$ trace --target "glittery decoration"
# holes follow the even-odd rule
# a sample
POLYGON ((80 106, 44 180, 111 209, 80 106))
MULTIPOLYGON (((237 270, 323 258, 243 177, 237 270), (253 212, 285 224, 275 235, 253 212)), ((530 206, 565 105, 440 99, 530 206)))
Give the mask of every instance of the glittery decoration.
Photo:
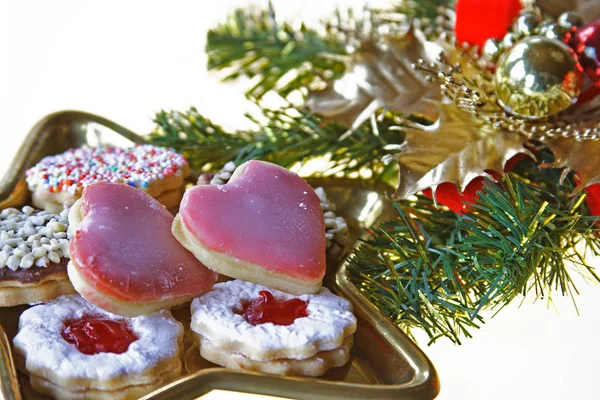
POLYGON ((26 179, 30 189, 34 190, 40 185, 52 193, 58 192, 79 193, 87 186, 100 181, 125 183, 138 188, 146 189, 154 182, 176 175, 187 163, 184 157, 171 149, 142 144, 129 148, 123 148, 111 146, 99 147, 86 147, 71 149, 64 153, 43 158, 39 163, 26 172, 26 179))

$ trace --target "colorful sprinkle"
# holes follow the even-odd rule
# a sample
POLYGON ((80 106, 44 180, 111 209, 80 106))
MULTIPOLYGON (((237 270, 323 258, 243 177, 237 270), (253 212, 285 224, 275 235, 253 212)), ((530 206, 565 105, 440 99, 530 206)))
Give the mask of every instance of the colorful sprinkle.
POLYGON ((171 149, 147 145, 136 145, 131 148, 121 148, 112 146, 96 147, 86 147, 71 149, 64 153, 57 155, 45 157, 37 165, 26 171, 26 178, 29 188, 33 191, 40 185, 52 193, 64 191, 74 194, 78 193, 84 188, 98 181, 123 182, 138 188, 148 188, 152 182, 173 176, 180 173, 182 167, 187 164, 185 158, 171 149))

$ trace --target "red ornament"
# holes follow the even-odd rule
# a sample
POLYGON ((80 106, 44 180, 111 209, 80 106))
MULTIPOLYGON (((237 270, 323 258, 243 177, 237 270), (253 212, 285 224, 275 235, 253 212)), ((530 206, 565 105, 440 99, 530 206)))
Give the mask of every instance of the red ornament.
POLYGON ((571 46, 578 57, 578 60, 587 75, 591 80, 589 87, 583 91, 578 100, 578 104, 582 104, 587 102, 600 94, 600 20, 596 20, 578 29, 571 42, 571 46))
POLYGON ((124 321, 105 319, 101 317, 87 316, 80 319, 69 322, 63 330, 61 334, 64 339, 68 342, 75 345, 80 352, 84 354, 89 355, 100 353, 113 353, 120 354, 128 350, 129 345, 138 339, 136 335, 132 332, 128 324, 124 321))
POLYGON ((477 45, 481 48, 487 39, 494 38, 499 39, 503 38, 522 8, 520 0, 458 0, 456 7, 456 19, 455 32, 456 38, 459 43, 468 43, 471 45, 477 45))
POLYGON ((254 300, 248 305, 244 307, 243 315, 246 321, 253 325, 257 325, 270 322, 276 325, 291 325, 296 319, 308 316, 306 309, 309 303, 298 298, 291 299, 284 302, 278 300, 268 291, 264 290, 259 292, 260 297, 254 300))

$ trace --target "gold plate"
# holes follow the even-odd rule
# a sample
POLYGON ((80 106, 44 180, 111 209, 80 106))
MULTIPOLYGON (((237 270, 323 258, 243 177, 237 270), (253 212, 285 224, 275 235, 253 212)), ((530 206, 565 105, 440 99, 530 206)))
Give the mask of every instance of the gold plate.
MULTIPOLYGON (((339 260, 329 263, 330 274, 325 278, 326 285, 352 302, 358 321, 350 362, 346 366, 333 369, 320 379, 297 377, 285 377, 225 369, 201 360, 197 350, 189 344, 184 356, 185 376, 142 398, 157 400, 164 399, 193 400, 215 389, 278 396, 286 398, 343 399, 432 399, 439 393, 439 381, 433 365, 423 352, 400 330, 376 310, 347 278, 344 263, 339 260)), ((23 179, 25 170, 36 163, 44 156, 63 152, 70 148, 86 145, 96 146, 102 144, 126 145, 145 141, 142 137, 108 120, 91 114, 74 111, 64 111, 49 116, 40 121, 27 136, 7 173, 0 182, 0 208, 24 205, 30 200, 23 179)), ((311 185, 324 187, 328 196, 338 209, 337 213, 346 219, 355 245, 364 229, 371 227, 389 211, 384 200, 385 192, 392 189, 382 184, 368 184, 357 180, 337 179, 309 179, 311 185)), ((15 371, 10 352, 9 340, 17 333, 19 315, 27 306, 0 308, 0 399, 20 399, 19 383, 25 399, 48 399, 32 390, 25 375, 15 371)), ((178 310, 173 314, 185 323, 190 311, 178 310)))

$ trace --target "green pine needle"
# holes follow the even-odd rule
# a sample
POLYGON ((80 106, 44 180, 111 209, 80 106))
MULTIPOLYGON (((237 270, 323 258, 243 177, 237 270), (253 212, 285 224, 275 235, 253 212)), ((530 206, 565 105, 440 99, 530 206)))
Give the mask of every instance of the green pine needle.
MULTIPOLYGON (((422 328, 433 341, 442 336, 446 336, 459 343, 461 336, 470 336, 469 329, 477 327, 481 317, 477 315, 468 298, 469 293, 462 288, 462 283, 454 273, 455 257, 446 245, 442 245, 444 238, 453 231, 458 218, 453 212, 443 211, 437 212, 445 224, 433 227, 431 221, 423 220, 419 221, 413 220, 404 204, 395 203, 397 217, 381 226, 374 238, 363 244, 349 260, 348 271, 351 278, 367 298, 409 334, 412 328, 422 328)), ((435 210, 435 206, 428 198, 419 198, 421 211, 425 214, 435 210)))
POLYGON ((583 194, 568 197, 574 186, 572 179, 560 186, 556 170, 541 170, 532 162, 524 162, 528 176, 535 175, 536 180, 528 180, 514 173, 508 173, 497 183, 486 181, 478 201, 465 217, 443 209, 437 209, 428 198, 419 196, 417 200, 395 203, 396 217, 382 225, 371 239, 365 242, 349 260, 347 272, 365 296, 406 331, 415 328, 423 328, 432 342, 443 336, 459 344, 461 336, 470 337, 469 329, 476 328, 484 321, 479 312, 483 309, 499 310, 519 295, 533 294, 537 298, 551 298, 553 293, 572 296, 578 292, 570 275, 576 272, 591 280, 600 282, 595 270, 575 248, 580 245, 599 256, 597 218, 588 216, 583 194))
POLYGON ((285 98, 291 93, 300 89, 316 89, 323 88, 326 82, 341 78, 346 68, 345 59, 362 38, 375 36, 386 25, 394 30, 399 19, 405 21, 418 18, 423 29, 427 32, 435 29, 440 7, 450 5, 452 0, 420 0, 418 1, 402 1, 395 6, 388 9, 365 9, 362 17, 356 16, 352 9, 337 11, 332 19, 324 23, 316 29, 312 29, 303 24, 296 26, 283 22, 278 22, 271 3, 266 11, 254 8, 236 9, 224 22, 208 32, 206 50, 208 57, 208 69, 228 70, 223 80, 228 81, 237 79, 243 76, 255 79, 254 84, 246 93, 248 97, 258 100, 272 90, 285 98))
POLYGON ((224 80, 233 80, 243 76, 251 78, 258 77, 258 82, 245 94, 252 98, 259 99, 271 90, 275 90, 284 97, 294 90, 308 86, 319 77, 338 78, 344 72, 345 66, 338 56, 347 54, 345 43, 333 34, 320 34, 302 24, 298 29, 294 29, 290 24, 277 22, 272 6, 269 10, 238 9, 222 24, 208 33, 206 50, 209 58, 208 69, 219 69, 232 68, 224 80))
POLYGON ((152 143, 163 146, 171 147, 184 154, 192 167, 197 170, 218 170, 227 162, 232 160, 239 164, 251 159, 261 159, 276 163, 288 168, 306 163, 311 160, 326 158, 329 162, 324 170, 318 169, 310 175, 356 176, 359 172, 364 177, 376 179, 389 179, 395 175, 395 165, 384 165, 381 161, 382 157, 391 152, 384 149, 386 144, 402 142, 404 137, 402 132, 389 128, 396 124, 395 114, 387 113, 382 120, 374 125, 364 125, 343 141, 338 140, 348 129, 342 125, 333 123, 322 126, 322 118, 300 113, 296 110, 263 110, 263 117, 260 121, 248 116, 256 124, 256 130, 229 132, 199 114, 195 107, 184 113, 173 111, 160 111, 155 118, 157 127, 150 137, 152 143), (378 129, 375 135, 374 128, 378 129))
POLYGON ((433 21, 439 16, 441 7, 447 8, 451 7, 455 0, 404 0, 392 8, 394 12, 405 15, 410 18, 433 21))

